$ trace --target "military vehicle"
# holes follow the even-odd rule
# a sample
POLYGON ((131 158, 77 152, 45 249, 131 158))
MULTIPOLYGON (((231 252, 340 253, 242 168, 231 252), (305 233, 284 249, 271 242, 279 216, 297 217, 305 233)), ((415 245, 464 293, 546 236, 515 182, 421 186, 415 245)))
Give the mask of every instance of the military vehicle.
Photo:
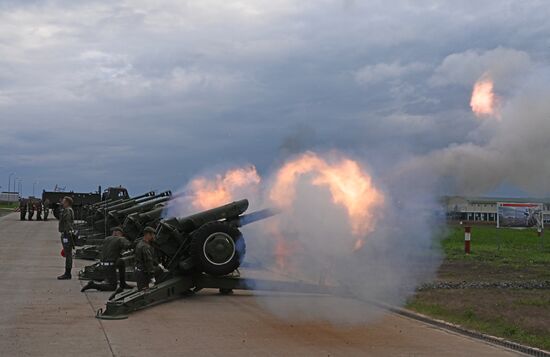
POLYGON ((51 209, 55 217, 59 219, 60 212, 62 207, 61 202, 64 197, 69 195, 73 200, 73 208, 76 220, 80 220, 84 218, 84 207, 90 205, 103 201, 110 200, 129 198, 127 190, 121 186, 117 187, 110 187, 106 189, 101 194, 101 186, 99 186, 98 191, 90 193, 82 193, 70 191, 71 192, 47 191, 43 190, 42 197, 42 202, 48 202, 44 209, 51 209))

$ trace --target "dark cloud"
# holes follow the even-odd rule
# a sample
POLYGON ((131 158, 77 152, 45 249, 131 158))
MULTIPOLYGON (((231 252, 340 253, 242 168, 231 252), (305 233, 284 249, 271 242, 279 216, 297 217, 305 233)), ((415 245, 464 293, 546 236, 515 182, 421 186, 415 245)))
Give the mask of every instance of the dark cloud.
POLYGON ((153 188, 176 188, 197 172, 220 164, 248 162, 258 165, 259 171, 270 169, 279 156, 310 148, 337 148, 363 157, 380 172, 407 157, 477 140, 470 134, 480 125, 469 112, 468 102, 472 84, 483 71, 492 70, 503 93, 512 90, 517 78, 547 65, 550 26, 548 22, 549 8, 545 2, 489 1, 442 2, 438 1, 361 2, 355 1, 202 1, 122 2, 95 1, 91 2, 57 1, 3 2, 0 17, 0 179, 14 170, 28 182, 39 180, 41 187, 52 188, 56 183, 80 190, 91 190, 98 184, 126 184, 135 192, 153 188))

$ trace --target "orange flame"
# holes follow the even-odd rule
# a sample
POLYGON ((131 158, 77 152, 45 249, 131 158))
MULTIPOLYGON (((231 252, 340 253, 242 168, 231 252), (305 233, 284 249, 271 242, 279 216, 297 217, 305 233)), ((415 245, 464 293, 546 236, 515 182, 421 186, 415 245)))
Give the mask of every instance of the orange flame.
POLYGON ((369 174, 365 172, 357 162, 347 158, 342 158, 334 162, 328 162, 311 151, 306 153, 287 163, 278 171, 274 185, 270 192, 269 198, 281 208, 288 208, 295 198, 297 181, 300 176, 307 174, 311 175, 311 183, 316 186, 327 187, 331 194, 333 203, 344 207, 348 215, 352 233, 356 238, 354 250, 362 249, 363 243, 363 237, 374 230, 375 209, 384 203, 384 195, 373 186, 372 179, 369 174))
POLYGON ((255 167, 251 165, 247 167, 228 170, 224 175, 216 175, 214 179, 209 179, 205 177, 194 178, 188 185, 188 190, 191 196, 191 203, 195 209, 202 210, 208 209, 228 203, 235 199, 237 191, 260 183, 261 179, 257 172, 255 167))
POLYGON ((496 109, 496 97, 493 90, 494 88, 494 84, 490 77, 485 73, 475 84, 473 88, 470 104, 472 110, 477 117, 493 116, 497 116, 496 109))

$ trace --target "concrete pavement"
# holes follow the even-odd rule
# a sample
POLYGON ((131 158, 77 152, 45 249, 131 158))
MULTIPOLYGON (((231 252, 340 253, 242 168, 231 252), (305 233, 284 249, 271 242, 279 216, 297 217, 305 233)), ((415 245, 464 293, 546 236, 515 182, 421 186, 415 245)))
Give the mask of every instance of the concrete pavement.
POLYGON ((515 353, 475 340, 448 332, 390 313, 378 322, 364 326, 349 328, 336 327, 326 323, 295 323, 278 319, 262 309, 251 294, 239 293, 232 296, 219 296, 213 291, 202 292, 197 295, 134 313, 127 320, 113 321, 98 320, 94 316, 97 309, 103 306, 110 293, 92 292, 80 294, 81 282, 76 279, 78 268, 91 262, 76 261, 72 281, 58 281, 55 277, 63 272, 63 261, 59 254, 61 249, 56 227, 57 221, 41 222, 19 222, 17 213, 0 218, 0 299, 0 356, 69 356, 73 355, 92 356, 257 356, 431 356, 435 355, 458 356, 511 356, 515 353))

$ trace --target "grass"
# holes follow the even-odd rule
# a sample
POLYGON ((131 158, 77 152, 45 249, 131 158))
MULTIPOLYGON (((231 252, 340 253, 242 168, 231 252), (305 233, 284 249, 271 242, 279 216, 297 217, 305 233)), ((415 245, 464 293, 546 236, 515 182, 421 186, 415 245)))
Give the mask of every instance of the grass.
POLYGON ((4 203, 0 203, 0 217, 8 214, 14 211, 14 209, 18 207, 19 203, 10 203, 12 204, 4 203))
POLYGON ((19 203, 0 203, 0 209, 14 209, 18 207, 19 205, 19 203))
MULTIPOLYGON (((480 289, 460 289, 454 290, 432 289, 418 292, 409 302, 407 307, 423 314, 464 326, 464 327, 536 347, 550 350, 550 291, 546 290, 480 289)), ((464 231, 462 226, 450 226, 443 235, 441 246, 446 258, 439 271, 437 279, 447 281, 503 281, 550 280, 550 235, 541 239, 534 230, 499 229, 489 226, 472 226, 471 255, 464 254, 464 231)))
POLYGON ((478 261, 487 263, 504 264, 513 264, 520 268, 528 264, 550 264, 550 236, 541 238, 537 236, 537 231, 530 229, 507 229, 503 228, 499 229, 489 226, 478 226, 472 227, 471 252, 469 256, 464 254, 464 232, 463 227, 453 226, 449 228, 445 238, 442 242, 442 246, 448 260, 453 261, 478 261))
POLYGON ((466 308, 461 311, 446 308, 444 304, 430 303, 418 299, 409 303, 408 307, 423 314, 460 325, 466 328, 501 337, 524 344, 544 349, 550 349, 550 332, 542 330, 535 331, 531 328, 526 328, 522 327, 521 323, 512 322, 495 314, 493 316, 477 313, 473 308, 466 308))

